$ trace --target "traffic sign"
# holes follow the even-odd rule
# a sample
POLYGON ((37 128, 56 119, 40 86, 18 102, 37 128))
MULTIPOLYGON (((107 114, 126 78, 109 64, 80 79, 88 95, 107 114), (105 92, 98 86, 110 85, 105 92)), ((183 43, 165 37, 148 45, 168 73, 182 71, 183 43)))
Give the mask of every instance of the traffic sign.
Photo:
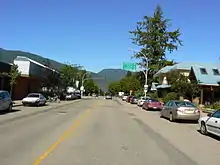
POLYGON ((79 83, 78 79, 75 83, 77 89, 79 87, 79 83))
POLYGON ((80 89, 82 91, 84 91, 84 86, 81 86, 80 89))
POLYGON ((136 63, 130 63, 124 62, 123 65, 123 69, 125 70, 132 71, 136 71, 136 63))

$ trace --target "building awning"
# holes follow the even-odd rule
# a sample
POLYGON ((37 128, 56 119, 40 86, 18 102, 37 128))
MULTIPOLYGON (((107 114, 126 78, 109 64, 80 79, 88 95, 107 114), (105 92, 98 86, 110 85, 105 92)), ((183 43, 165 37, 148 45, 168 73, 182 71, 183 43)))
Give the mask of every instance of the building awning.
POLYGON ((156 91, 157 89, 156 85, 159 83, 155 83, 153 82, 151 86, 151 91, 156 91))
POLYGON ((170 88, 172 86, 167 84, 166 84, 163 84, 159 85, 155 88, 159 89, 170 88))

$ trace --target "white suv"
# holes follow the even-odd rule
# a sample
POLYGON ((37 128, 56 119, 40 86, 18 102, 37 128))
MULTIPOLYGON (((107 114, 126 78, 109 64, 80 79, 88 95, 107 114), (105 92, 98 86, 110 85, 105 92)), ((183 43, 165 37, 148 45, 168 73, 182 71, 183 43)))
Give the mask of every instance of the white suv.
POLYGON ((205 135, 209 133, 213 134, 220 137, 220 110, 215 111, 214 113, 210 113, 206 116, 205 117, 201 117, 198 122, 199 122, 199 125, 201 133, 205 135))

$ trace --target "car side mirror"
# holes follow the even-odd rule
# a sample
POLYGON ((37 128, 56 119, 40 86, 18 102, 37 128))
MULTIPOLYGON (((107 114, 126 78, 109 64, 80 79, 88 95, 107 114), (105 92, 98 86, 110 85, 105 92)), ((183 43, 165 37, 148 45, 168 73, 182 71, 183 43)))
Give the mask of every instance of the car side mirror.
POLYGON ((208 117, 211 117, 212 115, 211 111, 210 113, 207 114, 208 117))

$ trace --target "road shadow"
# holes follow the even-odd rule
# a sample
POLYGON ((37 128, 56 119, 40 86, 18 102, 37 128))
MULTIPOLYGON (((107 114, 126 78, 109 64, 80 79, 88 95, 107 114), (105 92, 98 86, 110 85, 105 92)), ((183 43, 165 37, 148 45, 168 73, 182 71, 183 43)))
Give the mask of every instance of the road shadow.
POLYGON ((44 104, 46 105, 39 105, 41 106, 35 105, 23 105, 23 107, 42 107, 49 106, 49 103, 44 104))
POLYGON ((17 109, 13 109, 10 111, 6 111, 8 110, 2 111, 0 111, 0 115, 4 115, 12 113, 15 113, 20 111, 22 110, 17 109))
MULTIPOLYGON (((214 140, 220 141, 220 137, 217 136, 212 134, 207 134, 209 135, 204 135, 202 136, 207 136, 209 138, 216 139, 214 140)), ((197 130, 197 133, 198 131, 201 135, 202 134, 200 130, 197 130)))
POLYGON ((177 120, 174 122, 178 123, 187 124, 198 124, 198 121, 192 120, 177 120))

